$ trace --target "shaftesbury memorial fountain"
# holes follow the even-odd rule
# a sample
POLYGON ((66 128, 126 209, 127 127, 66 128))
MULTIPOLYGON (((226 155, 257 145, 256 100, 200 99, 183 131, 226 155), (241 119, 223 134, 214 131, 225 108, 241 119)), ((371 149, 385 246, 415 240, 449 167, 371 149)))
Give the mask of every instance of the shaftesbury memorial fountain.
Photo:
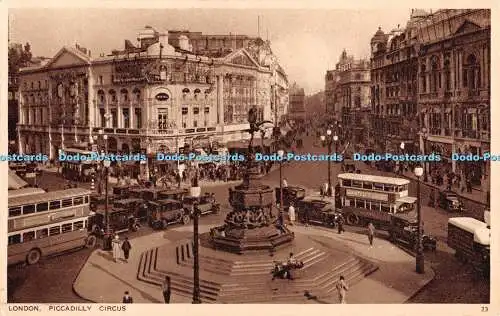
POLYGON ((281 228, 277 227, 274 222, 277 214, 273 214, 272 210, 274 202, 273 194, 274 190, 269 186, 261 184, 257 179, 259 172, 259 166, 255 159, 255 155, 253 143, 255 133, 260 132, 262 127, 268 121, 257 122, 256 109, 254 108, 249 111, 248 117, 250 138, 246 160, 246 169, 244 175, 243 183, 233 188, 229 188, 229 202, 233 209, 226 217, 224 226, 218 228, 216 231, 225 232, 222 234, 214 234, 211 239, 211 242, 215 248, 229 251, 237 253, 243 253, 256 250, 274 252, 276 248, 290 243, 294 238, 294 233, 283 227, 281 228))
MULTIPOLYGON (((172 241, 162 246, 150 249, 141 255, 137 277, 140 281, 155 285, 155 294, 166 276, 170 276, 172 292, 184 296, 188 301, 193 293, 193 302, 214 303, 259 303, 274 302, 289 303, 312 302, 307 298, 320 297, 323 303, 336 302, 335 285, 340 275, 344 275, 348 283, 352 285, 377 269, 376 265, 358 256, 341 242, 334 239, 315 234, 295 233, 286 228, 275 225, 277 214, 272 213, 273 197, 273 189, 257 181, 258 169, 253 144, 254 134, 260 130, 265 122, 257 122, 255 109, 249 111, 250 135, 244 180, 240 185, 229 189, 229 201, 232 209, 225 219, 225 224, 217 227, 200 226, 199 245, 193 243, 193 235, 186 226, 175 228, 165 234, 165 238, 172 241), (303 263, 302 267, 294 271, 294 280, 273 279, 271 273, 276 260, 285 261, 292 251, 296 260, 303 263)), ((194 232, 199 229, 195 224, 194 232)))

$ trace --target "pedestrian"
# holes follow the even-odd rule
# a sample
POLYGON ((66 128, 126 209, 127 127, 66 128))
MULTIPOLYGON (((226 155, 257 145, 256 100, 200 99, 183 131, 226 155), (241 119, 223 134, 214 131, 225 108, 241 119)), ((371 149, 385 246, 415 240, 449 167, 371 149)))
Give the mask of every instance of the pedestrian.
POLYGON ((171 291, 171 281, 169 276, 166 276, 164 281, 162 285, 162 290, 165 304, 169 304, 170 303, 171 291))
POLYGON ((338 282, 337 281, 336 288, 338 292, 339 299, 339 303, 341 304, 346 304, 346 294, 348 290, 348 287, 345 281, 344 276, 341 275, 338 282))
POLYGON ((344 226, 344 219, 342 215, 343 214, 338 214, 337 218, 335 219, 337 220, 338 234, 342 234, 340 233, 345 232, 344 228, 343 224, 344 226))
POLYGON ((114 239, 112 241, 112 250, 114 261, 117 262, 120 257, 121 250, 120 247, 120 243, 121 245, 120 239, 118 235, 115 235, 114 239))
POLYGON ((288 187, 287 179, 285 178, 283 178, 282 185, 284 188, 288 187))
POLYGON ((293 203, 290 203, 289 209, 288 209, 290 225, 292 225, 293 227, 295 220, 295 209, 293 205, 293 203))
POLYGON ((129 255, 131 248, 132 248, 127 236, 124 241, 121 247, 123 251, 125 260, 125 262, 128 262, 129 255))
POLYGON ((125 291, 124 294, 122 301, 122 303, 127 304, 129 304, 133 303, 133 298, 130 296, 128 291, 125 291))
POLYGON ((368 237, 370 245, 371 248, 373 245, 373 241, 375 230, 375 229, 374 225, 370 222, 368 225, 367 230, 368 228, 368 237))

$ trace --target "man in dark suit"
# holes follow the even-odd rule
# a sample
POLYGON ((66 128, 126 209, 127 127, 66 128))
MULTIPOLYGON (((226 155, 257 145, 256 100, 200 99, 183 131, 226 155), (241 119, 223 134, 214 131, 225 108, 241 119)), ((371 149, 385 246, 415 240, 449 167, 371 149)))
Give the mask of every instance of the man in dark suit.
POLYGON ((125 304, 129 304, 133 303, 133 298, 130 296, 128 291, 125 291, 122 302, 125 304))

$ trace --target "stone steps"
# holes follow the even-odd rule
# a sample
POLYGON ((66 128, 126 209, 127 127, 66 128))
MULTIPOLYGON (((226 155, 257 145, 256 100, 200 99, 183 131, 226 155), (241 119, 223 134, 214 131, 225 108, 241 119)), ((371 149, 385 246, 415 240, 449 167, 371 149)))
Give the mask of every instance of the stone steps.
MULTIPOLYGON (((150 284, 158 286, 160 292, 160 287, 166 275, 171 276, 171 287, 172 291, 180 295, 191 297, 193 290, 193 279, 170 271, 168 274, 163 273, 156 270, 156 263, 158 252, 158 248, 154 248, 142 254, 140 260, 138 267, 137 279, 150 284)), ((214 303, 216 300, 220 289, 220 285, 214 282, 200 280, 200 298, 203 303, 214 303)))
POLYGON ((338 281, 340 275, 344 275, 349 287, 354 285, 368 275, 377 270, 377 267, 369 262, 357 258, 353 258, 333 270, 318 276, 313 279, 296 279, 292 281, 286 280, 275 280, 273 284, 269 287, 263 287, 264 280, 241 284, 231 284, 223 285, 219 295, 219 300, 234 303, 256 303, 270 300, 283 302, 288 301, 292 302, 303 299, 307 300, 304 294, 306 290, 313 295, 320 297, 328 297, 336 294, 335 286, 338 281))

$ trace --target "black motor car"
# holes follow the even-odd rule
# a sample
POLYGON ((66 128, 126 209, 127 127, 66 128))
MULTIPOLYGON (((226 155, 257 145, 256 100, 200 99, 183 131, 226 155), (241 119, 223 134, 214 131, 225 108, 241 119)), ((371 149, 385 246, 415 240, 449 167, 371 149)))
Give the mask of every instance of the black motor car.
MULTIPOLYGON (((138 221, 131 210, 119 208, 114 207, 110 208, 108 212, 109 226, 110 231, 114 233, 118 233, 130 230, 135 231, 139 228, 138 221)), ((106 214, 105 210, 101 208, 98 208, 91 217, 89 226, 92 232, 98 236, 102 236, 106 229, 106 222, 105 218, 106 214)))
POLYGON ((463 212, 464 210, 464 206, 462 202, 460 201, 458 196, 456 193, 449 191, 442 191, 444 192, 439 192, 438 201, 438 203, 439 207, 447 211, 452 212, 463 212))
POLYGON ((172 224, 181 223, 185 225, 190 223, 191 217, 191 213, 187 210, 183 206, 182 202, 175 200, 166 199, 164 200, 160 200, 153 202, 148 203, 150 213, 149 216, 149 220, 150 226, 156 229, 163 229, 172 224))
POLYGON ((125 209, 129 210, 131 214, 135 214, 134 215, 138 220, 143 221, 147 219, 148 217, 148 206, 146 202, 144 200, 135 198, 128 198, 124 199, 115 200, 112 207, 118 208, 125 209))
POLYGON ((298 220, 304 223, 313 223, 321 225, 325 225, 331 227, 335 227, 335 225, 337 218, 341 213, 341 212, 335 209, 335 205, 333 199, 327 198, 306 197, 305 199, 298 201, 295 207, 297 215, 298 220))
MULTIPOLYGON (((400 244, 406 247, 411 250, 416 250, 418 239, 418 225, 416 220, 410 220, 406 217, 398 216, 398 214, 391 215, 391 224, 389 228, 389 238, 391 242, 400 244)), ((437 243, 436 239, 430 235, 422 234, 422 244, 424 250, 430 250, 435 251, 437 243)))
POLYGON ((194 204, 197 203, 197 206, 201 213, 201 215, 212 214, 217 214, 220 210, 220 204, 216 201, 214 196, 211 194, 207 194, 198 198, 196 197, 189 197, 191 196, 186 197, 182 200, 183 206, 186 210, 193 214, 194 210, 194 204))
MULTIPOLYGON (((290 203, 297 203, 297 201, 302 200, 305 196, 305 189, 301 187, 297 186, 288 186, 282 188, 283 192, 283 206, 286 210, 290 205, 290 203)), ((275 194, 276 202, 279 203, 281 202, 281 190, 278 186, 276 189, 275 187, 275 194)))

